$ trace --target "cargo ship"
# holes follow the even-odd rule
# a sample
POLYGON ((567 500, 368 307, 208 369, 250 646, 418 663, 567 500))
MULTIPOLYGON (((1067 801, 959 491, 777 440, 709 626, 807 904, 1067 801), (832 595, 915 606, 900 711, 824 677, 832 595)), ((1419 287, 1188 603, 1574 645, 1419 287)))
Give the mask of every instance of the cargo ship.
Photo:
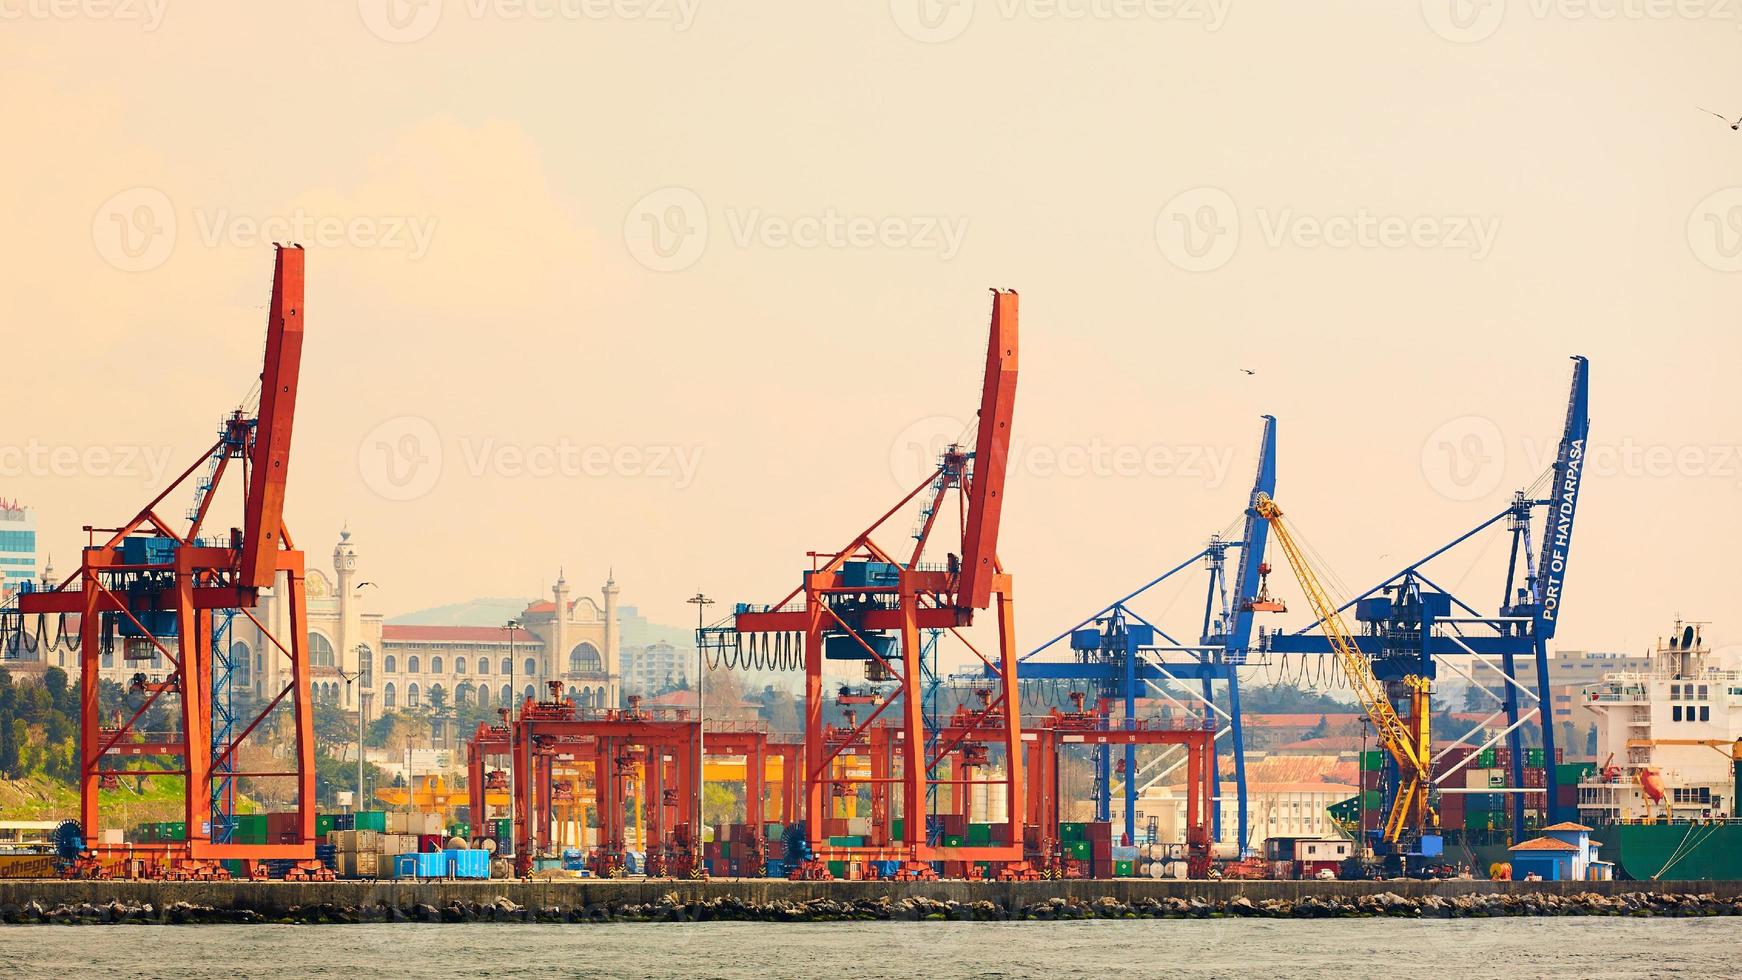
POLYGON ((1742 795, 1742 671, 1705 645, 1699 623, 1677 622, 1674 632, 1659 641, 1645 669, 1613 672, 1581 692, 1586 707, 1598 716, 1598 765, 1577 785, 1580 822, 1592 827, 1607 860, 1614 861, 1621 877, 1637 880, 1742 880, 1742 827, 1737 804, 1742 795))

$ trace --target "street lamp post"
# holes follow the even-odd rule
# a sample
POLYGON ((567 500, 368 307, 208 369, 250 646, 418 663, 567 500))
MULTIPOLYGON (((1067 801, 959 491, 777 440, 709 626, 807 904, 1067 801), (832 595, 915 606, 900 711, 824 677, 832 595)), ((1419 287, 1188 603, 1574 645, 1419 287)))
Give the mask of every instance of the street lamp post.
POLYGON ((703 638, 706 607, 715 602, 699 590, 696 594, 685 601, 698 607, 698 623, 696 635, 697 657, 697 678, 698 744, 696 764, 695 802, 695 844, 698 853, 703 842, 705 769, 705 672, 703 638))
MULTIPOLYGON (((360 666, 356 672, 347 673, 340 669, 340 675, 352 691, 356 707, 357 729, 357 780, 353 811, 360 811, 362 807, 364 788, 364 746, 365 734, 362 684, 353 684, 363 677, 362 671, 360 666)), ((356 650, 360 653, 363 647, 359 646, 356 650)))
MULTIPOLYGON (((508 687, 509 695, 506 706, 510 710, 507 719, 511 732, 510 746, 512 751, 512 734, 514 730, 514 708, 519 698, 515 673, 516 660, 515 633, 524 628, 517 619, 509 619, 502 628, 508 633, 509 670, 508 675, 508 687)), ((509 824, 511 835, 514 827, 517 807, 516 795, 511 789, 508 794, 509 802, 509 824)), ((531 835, 531 821, 533 810, 527 809, 528 839, 531 835)), ((472 817, 474 822, 481 823, 485 817, 482 813, 472 817)), ((527 776, 528 784, 531 784, 530 761, 527 776)))

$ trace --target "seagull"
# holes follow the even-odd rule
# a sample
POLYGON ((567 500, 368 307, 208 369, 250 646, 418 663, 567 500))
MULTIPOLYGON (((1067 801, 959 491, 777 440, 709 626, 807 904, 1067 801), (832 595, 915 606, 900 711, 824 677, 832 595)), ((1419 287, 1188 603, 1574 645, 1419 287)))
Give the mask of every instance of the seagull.
POLYGON ((1733 131, 1742 130, 1742 117, 1733 122, 1726 116, 1718 112, 1701 107, 1697 107, 1701 110, 1717 117, 1726 122, 1733 131))
POLYGON ((1247 375, 1255 375, 1256 372, 1254 370, 1246 368, 1239 369, 1247 375))

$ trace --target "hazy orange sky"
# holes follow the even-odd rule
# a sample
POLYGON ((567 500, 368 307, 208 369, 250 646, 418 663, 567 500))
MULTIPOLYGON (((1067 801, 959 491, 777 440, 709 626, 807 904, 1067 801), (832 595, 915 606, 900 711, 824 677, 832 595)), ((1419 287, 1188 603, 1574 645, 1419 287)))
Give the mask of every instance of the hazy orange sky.
MULTIPOLYGON (((1742 411, 1735 396, 1742 255, 1742 135, 1696 107, 1742 116, 1742 14, 1724 5, 1502 0, 1316 4, 1243 0, 812 0, 372 0, 276 5, 156 0, 0 0, 6 215, 0 253, 8 412, 0 436, 0 494, 32 504, 61 571, 71 570, 82 524, 119 522, 200 451, 257 373, 274 238, 310 245, 307 339, 289 505, 293 533, 323 564, 348 521, 384 612, 544 590, 562 565, 575 588, 593 590, 613 566, 626 603, 678 624, 698 586, 725 602, 774 600, 796 583, 804 550, 837 545, 899 496, 923 451, 975 410, 990 285, 1023 293, 1022 370, 1001 557, 1017 577, 1020 636, 1034 642, 1192 551, 1243 506, 1261 413, 1280 416, 1281 502, 1344 582, 1358 586, 1491 514, 1547 464, 1562 417, 1570 353, 1592 358, 1594 447, 1561 632, 1563 645, 1637 649, 1679 614, 1715 621, 1720 643, 1742 636, 1731 555, 1742 526, 1742 411)), ((1188 629, 1201 601, 1195 586, 1155 603, 1188 629)), ((1440 577, 1462 581, 1475 551, 1440 577)))

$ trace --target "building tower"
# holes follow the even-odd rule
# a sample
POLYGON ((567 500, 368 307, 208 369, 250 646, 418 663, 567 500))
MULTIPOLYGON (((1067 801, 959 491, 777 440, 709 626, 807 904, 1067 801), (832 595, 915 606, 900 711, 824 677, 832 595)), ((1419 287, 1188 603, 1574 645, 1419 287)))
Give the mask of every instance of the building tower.
MULTIPOLYGON (((362 636, 356 590, 357 557, 355 547, 350 543, 351 533, 346 525, 341 532, 333 553, 333 567, 336 574, 336 596, 338 611, 338 622, 336 626, 336 662, 346 676, 355 676, 359 668, 357 647, 362 643, 362 636)), ((363 685, 359 682, 342 685, 340 689, 341 703, 344 708, 354 710, 363 685)))
MULTIPOLYGON (((566 571, 559 566, 559 577, 553 589, 554 608, 551 635, 544 648, 541 681, 562 676, 568 669, 567 659, 570 641, 570 592, 566 580, 566 571)), ((539 696, 545 696, 541 687, 539 696)))
POLYGON ((620 632, 617 620, 617 606, 619 589, 614 579, 614 570, 610 570, 602 590, 603 604, 605 648, 603 652, 603 668, 607 676, 606 705, 612 707, 621 706, 620 689, 620 632))

